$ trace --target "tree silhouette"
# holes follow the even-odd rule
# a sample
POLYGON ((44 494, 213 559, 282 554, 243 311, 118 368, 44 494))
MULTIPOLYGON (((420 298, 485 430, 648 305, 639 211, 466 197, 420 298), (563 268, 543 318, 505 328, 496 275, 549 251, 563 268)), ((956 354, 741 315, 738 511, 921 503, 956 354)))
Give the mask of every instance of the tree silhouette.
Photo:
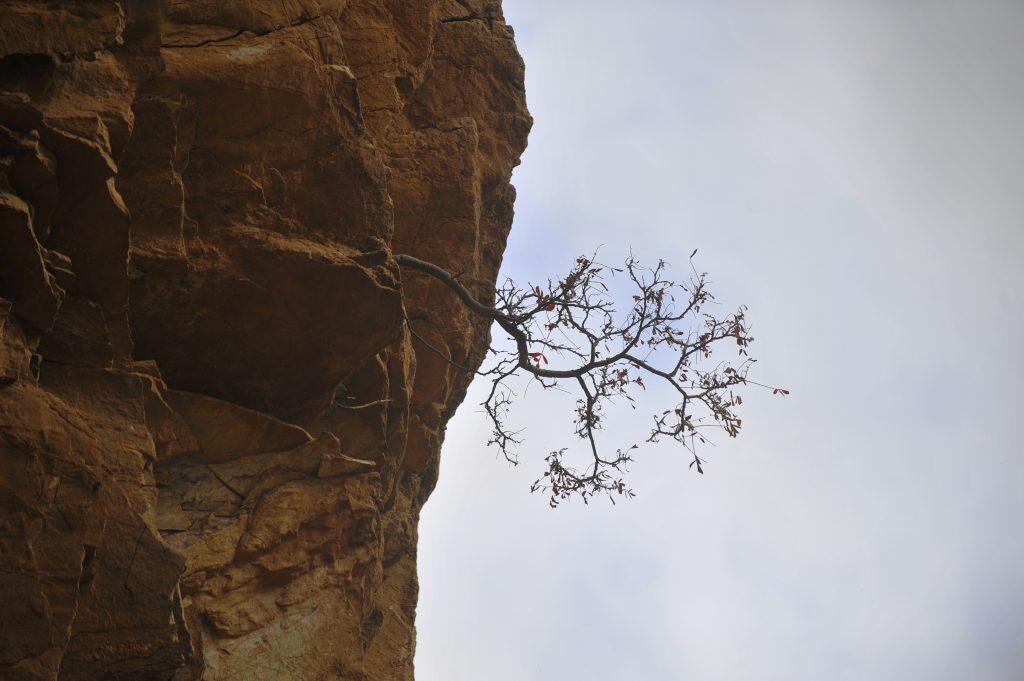
MULTIPOLYGON (((394 256, 401 267, 418 271, 443 282, 474 314, 499 326, 511 342, 507 349, 491 343, 489 368, 474 373, 491 381, 483 406, 493 429, 488 444, 496 446, 510 463, 518 464, 519 432, 508 428, 507 417, 516 395, 508 383, 516 375, 529 374, 543 389, 563 389, 568 383, 578 395, 574 412, 573 433, 585 442, 592 458, 581 470, 567 464, 567 448, 553 450, 545 458, 547 469, 530 489, 549 493, 551 506, 577 495, 586 501, 597 495, 634 497, 621 476, 640 443, 606 453, 597 444, 607 405, 619 399, 634 404, 636 390, 647 390, 645 380, 667 383, 674 398, 670 407, 656 414, 644 441, 653 443, 665 438, 679 443, 691 456, 690 467, 702 474, 705 462, 698 454, 699 445, 708 444, 708 431, 716 429, 736 438, 742 424, 735 408, 743 403, 737 389, 748 384, 768 388, 776 394, 789 394, 785 389, 763 385, 747 378, 753 360, 747 350, 753 340, 746 322, 745 306, 719 318, 705 310, 715 300, 707 288, 707 274, 694 270, 690 257, 692 274, 684 284, 667 278, 668 264, 660 260, 652 267, 644 267, 631 255, 620 268, 601 264, 593 257, 578 257, 565 277, 525 288, 508 279, 496 292, 495 306, 483 305, 448 270, 409 255, 394 256), (632 292, 628 312, 618 316, 609 281, 613 277, 626 278, 632 292), (736 345, 738 362, 711 361, 713 354, 729 341, 736 345)), ((418 334, 410 323, 410 331, 424 346, 459 368, 470 372, 418 334)))

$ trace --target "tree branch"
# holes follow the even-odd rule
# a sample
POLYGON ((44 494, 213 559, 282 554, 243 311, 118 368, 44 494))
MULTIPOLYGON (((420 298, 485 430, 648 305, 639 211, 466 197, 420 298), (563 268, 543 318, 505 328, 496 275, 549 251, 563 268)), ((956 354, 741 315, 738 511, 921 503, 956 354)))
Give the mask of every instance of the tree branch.
MULTIPOLYGON (((517 464, 517 433, 507 428, 504 421, 517 393, 507 383, 521 372, 536 378, 543 389, 560 389, 559 380, 571 379, 582 395, 576 406, 575 434, 589 445, 590 463, 582 473, 565 464, 567 448, 552 451, 546 458, 548 469, 530 489, 549 491, 552 507, 574 495, 586 501, 596 494, 634 496, 617 475, 631 460, 635 444, 611 457, 602 457, 597 436, 605 404, 621 398, 635 404, 635 390, 648 390, 643 377, 663 381, 680 402, 656 416, 646 441, 655 443, 664 436, 683 446, 692 456, 692 465, 702 474, 704 461, 696 453, 697 443, 708 444, 704 431, 714 427, 735 438, 742 423, 734 410, 743 400, 732 389, 750 383, 786 395, 788 391, 747 380, 747 372, 754 361, 746 353, 751 340, 743 308, 721 318, 703 312, 703 306, 714 299, 706 289, 706 275, 698 272, 684 285, 666 279, 667 263, 660 261, 653 267, 643 267, 631 255, 621 267, 607 267, 591 257, 578 257, 569 272, 557 281, 522 288, 509 280, 497 291, 495 307, 482 304, 453 274, 434 264, 409 255, 393 256, 400 266, 431 276, 449 288, 474 315, 497 324, 509 336, 515 350, 488 348, 498 358, 492 369, 472 373, 489 378, 492 384, 482 405, 494 428, 489 443, 497 446, 508 461, 517 464), (606 282, 622 272, 634 290, 632 306, 620 323, 615 319, 615 300, 606 282), (734 339, 741 362, 735 366, 723 361, 707 369, 702 364, 719 344, 734 339), (573 360, 570 368, 548 368, 550 361, 573 360)), ((460 370, 470 371, 409 327, 410 333, 429 350, 460 370)))

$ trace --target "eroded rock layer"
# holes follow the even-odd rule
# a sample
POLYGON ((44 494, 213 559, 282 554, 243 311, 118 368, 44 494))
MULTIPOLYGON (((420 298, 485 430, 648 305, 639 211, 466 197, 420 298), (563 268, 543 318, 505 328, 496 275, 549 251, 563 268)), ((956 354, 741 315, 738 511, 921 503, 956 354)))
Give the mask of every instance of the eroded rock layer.
POLYGON ((59 0, 0 1, 0 679, 410 679, 413 673, 417 517, 436 480, 445 423, 463 397, 469 377, 424 346, 415 334, 464 365, 480 362, 488 331, 436 283, 398 269, 392 254, 407 252, 454 270, 481 299, 491 297, 512 215, 511 175, 531 127, 523 96, 523 67, 498 3, 481 0, 59 0))

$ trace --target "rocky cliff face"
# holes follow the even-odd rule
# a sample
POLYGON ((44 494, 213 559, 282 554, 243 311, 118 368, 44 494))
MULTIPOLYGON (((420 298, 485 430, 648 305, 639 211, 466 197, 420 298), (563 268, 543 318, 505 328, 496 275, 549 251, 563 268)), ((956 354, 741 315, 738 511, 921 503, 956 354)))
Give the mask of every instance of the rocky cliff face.
POLYGON ((408 328, 464 365, 480 362, 488 331, 436 283, 397 269, 392 254, 406 252, 456 271, 481 299, 491 296, 512 216, 511 175, 531 127, 523 96, 523 67, 498 3, 481 0, 58 0, 5 0, 0 5, 0 673, 3 679, 412 679, 418 512, 435 483, 445 423, 464 395, 469 379, 413 338, 408 328))

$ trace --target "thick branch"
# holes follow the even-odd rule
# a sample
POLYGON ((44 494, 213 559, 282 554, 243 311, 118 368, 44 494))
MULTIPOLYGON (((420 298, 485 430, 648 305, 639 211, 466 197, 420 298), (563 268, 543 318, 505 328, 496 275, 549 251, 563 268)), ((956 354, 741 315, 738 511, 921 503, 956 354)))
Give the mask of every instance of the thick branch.
POLYGON ((455 292, 466 305, 477 314, 484 317, 495 319, 499 316, 498 312, 492 308, 481 304, 452 274, 440 267, 431 263, 409 255, 400 254, 393 256, 398 264, 427 274, 444 283, 455 292))
POLYGON ((454 291, 470 310, 483 317, 492 319, 516 341, 520 368, 538 377, 547 378, 578 378, 594 370, 614 364, 625 358, 638 342, 646 326, 641 322, 637 331, 626 345, 620 352, 600 360, 592 360, 576 368, 566 370, 546 369, 536 366, 531 362, 528 337, 517 325, 516 321, 504 313, 482 304, 451 273, 436 265, 409 255, 399 254, 394 256, 398 263, 429 275, 440 281, 454 291))

